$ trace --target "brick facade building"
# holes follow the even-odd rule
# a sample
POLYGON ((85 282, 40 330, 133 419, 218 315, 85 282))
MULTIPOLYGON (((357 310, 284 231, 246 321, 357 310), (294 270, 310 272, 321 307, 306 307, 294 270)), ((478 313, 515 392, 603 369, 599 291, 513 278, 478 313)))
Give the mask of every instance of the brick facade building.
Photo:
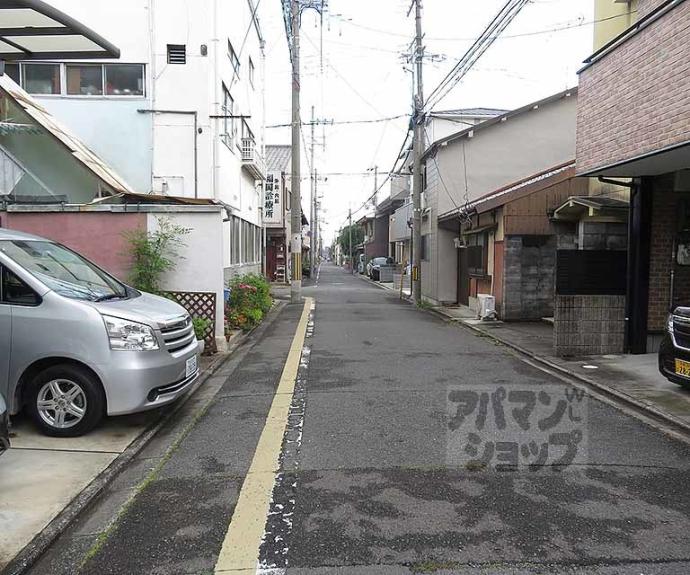
MULTIPOLYGON (((577 143, 578 168, 582 172, 608 166, 690 140, 690 93, 688 89, 690 67, 690 2, 682 2, 675 9, 646 26, 612 51, 593 58, 580 73, 580 88, 578 104, 577 143)), ((651 4, 663 4, 658 1, 640 2, 640 12, 648 14, 651 4)))
POLYGON ((637 0, 637 20, 631 27, 621 31, 589 58, 580 73, 580 88, 578 104, 577 159, 578 174, 603 178, 629 178, 631 183, 630 230, 627 295, 627 332, 628 352, 640 353, 655 351, 665 328, 666 315, 675 305, 690 305, 690 268, 679 254, 679 249, 690 244, 690 41, 690 2, 683 0, 637 0))

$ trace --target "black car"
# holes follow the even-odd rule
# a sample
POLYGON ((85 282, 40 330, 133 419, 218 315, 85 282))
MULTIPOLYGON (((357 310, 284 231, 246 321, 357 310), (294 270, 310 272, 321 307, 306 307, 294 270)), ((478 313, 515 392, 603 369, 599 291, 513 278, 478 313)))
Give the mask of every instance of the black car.
POLYGON ((0 396, 0 454, 1 454, 10 447, 9 436, 9 417, 6 405, 1 394, 0 396))
POLYGON ((368 263, 367 268, 367 274, 372 280, 376 281, 380 281, 380 271, 382 266, 392 265, 394 262, 393 258, 387 257, 375 257, 368 263))
POLYGON ((658 356, 660 372, 670 381, 682 385, 690 386, 690 307, 678 307, 668 318, 666 333, 660 348, 658 356))

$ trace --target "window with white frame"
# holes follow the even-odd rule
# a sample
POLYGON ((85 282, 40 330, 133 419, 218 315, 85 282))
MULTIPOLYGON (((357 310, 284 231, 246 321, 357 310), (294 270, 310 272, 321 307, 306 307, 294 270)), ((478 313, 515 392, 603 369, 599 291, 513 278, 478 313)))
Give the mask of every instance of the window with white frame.
POLYGON ((72 95, 91 96, 103 94, 103 69, 101 65, 92 65, 70 64, 66 66, 66 72, 67 94, 72 95))
POLYGON ((53 95, 86 97, 90 96, 101 97, 143 97, 145 93, 145 66, 141 64, 113 64, 73 63, 66 64, 54 63, 19 63, 8 65, 8 75, 32 95, 53 95))
POLYGON ((240 66, 240 61, 238 56, 234 49, 230 40, 228 38, 228 56, 230 60, 231 64, 236 75, 239 76, 240 66))
POLYGON ((240 263, 240 227, 241 221, 237 216, 232 216, 230 222, 230 265, 236 265, 240 263))
POLYGON ((261 259, 262 231, 261 227, 255 225, 236 216, 232 216, 230 220, 230 265, 251 264, 255 264, 260 263, 261 259))
POLYGON ((31 94, 44 95, 58 95, 62 93, 61 72, 61 68, 60 64, 37 63, 29 63, 25 64, 21 64, 21 84, 24 89, 31 94))
POLYGON ((236 118, 232 117, 235 113, 235 106, 234 101, 226 85, 223 82, 223 102, 222 111, 224 116, 224 126, 223 139, 226 145, 232 149, 232 144, 237 140, 237 133, 236 118))
POLYGON ((105 93, 109 96, 144 96, 144 81, 143 66, 135 64, 110 64, 104 66, 105 74, 105 93))

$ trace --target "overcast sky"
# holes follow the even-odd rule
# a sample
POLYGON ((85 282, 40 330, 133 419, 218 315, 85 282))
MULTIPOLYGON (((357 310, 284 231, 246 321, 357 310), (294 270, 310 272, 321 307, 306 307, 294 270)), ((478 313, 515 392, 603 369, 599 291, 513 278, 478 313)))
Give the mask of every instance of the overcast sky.
MULTIPOLYGON (((411 112, 411 76, 400 57, 414 38, 414 16, 405 17, 411 0, 331 0, 323 31, 323 74, 321 70, 319 16, 313 11, 306 12, 302 24, 302 120, 308 121, 314 104, 317 118, 338 121, 387 118, 411 112)), ((593 49, 593 0, 532 0, 453 91, 435 109, 486 107, 513 109, 578 84, 576 72, 593 49)), ((373 172, 361 175, 378 165, 381 182, 393 165, 407 130, 408 118, 375 123, 331 126, 317 129, 319 146, 325 141, 326 148, 317 147, 315 166, 328 180, 319 182, 319 195, 323 195, 324 241, 328 243, 346 222, 348 209, 359 210, 352 220, 366 213, 360 207, 374 189, 373 172)), ((424 74, 425 93, 429 94, 503 6, 506 0, 424 0, 423 23, 427 56, 434 55, 434 62, 426 60, 424 74)), ((290 123, 290 63, 279 0, 262 0, 259 11, 266 42, 266 124, 270 125, 290 123)), ((267 144, 290 144, 289 128, 266 129, 267 144)), ((303 208, 309 214, 309 180, 302 180, 303 208)), ((308 153, 303 150, 302 175, 309 175, 308 153)), ((390 189, 381 189, 377 200, 384 200, 390 189)), ((304 136, 309 143, 310 127, 303 128, 304 136)))

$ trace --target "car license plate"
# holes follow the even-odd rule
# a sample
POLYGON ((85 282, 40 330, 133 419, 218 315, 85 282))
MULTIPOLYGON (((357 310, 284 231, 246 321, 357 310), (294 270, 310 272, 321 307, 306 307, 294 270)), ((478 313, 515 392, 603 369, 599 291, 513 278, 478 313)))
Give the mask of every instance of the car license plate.
POLYGON ((681 360, 676 358, 675 363, 675 370, 677 375, 685 376, 690 378, 690 362, 681 360))
POLYGON ((187 360, 186 363, 186 377, 189 377, 195 373, 196 373, 197 369, 197 356, 195 355, 187 360))

